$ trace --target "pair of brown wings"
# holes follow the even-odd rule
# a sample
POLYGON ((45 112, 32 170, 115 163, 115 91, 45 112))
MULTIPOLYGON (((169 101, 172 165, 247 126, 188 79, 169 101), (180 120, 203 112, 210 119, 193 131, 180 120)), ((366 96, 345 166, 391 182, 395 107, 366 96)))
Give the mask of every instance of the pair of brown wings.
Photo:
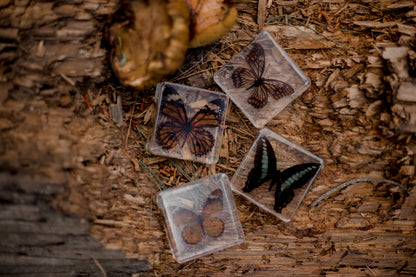
POLYGON ((262 108, 268 103, 268 95, 270 95, 277 100, 285 96, 291 95, 295 90, 288 84, 280 80, 264 78, 265 64, 265 55, 263 47, 257 43, 253 43, 252 48, 245 58, 249 68, 240 67, 234 70, 231 77, 234 85, 237 88, 244 88, 247 90, 252 90, 252 92, 248 99, 248 103, 257 108, 262 108))
POLYGON ((205 235, 215 238, 221 236, 224 231, 224 222, 216 216, 223 211, 223 195, 221 189, 215 189, 208 197, 202 208, 201 214, 184 208, 177 208, 173 215, 173 223, 182 230, 182 237, 185 242, 189 244, 196 244, 202 240, 205 235))

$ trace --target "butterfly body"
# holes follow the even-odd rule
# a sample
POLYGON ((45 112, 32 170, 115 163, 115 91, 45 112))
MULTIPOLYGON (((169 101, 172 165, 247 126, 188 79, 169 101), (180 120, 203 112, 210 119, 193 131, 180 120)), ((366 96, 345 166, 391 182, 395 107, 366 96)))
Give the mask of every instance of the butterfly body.
POLYGON ((261 86, 261 84, 262 86, 265 80, 263 77, 262 77, 258 78, 258 79, 254 81, 253 85, 252 85, 245 90, 249 90, 253 88, 257 88, 261 86))
POLYGON ((167 120, 159 125, 156 132, 156 138, 158 142, 163 149, 169 150, 174 148, 178 145, 182 147, 186 144, 189 145, 191 153, 197 156, 201 156, 207 154, 214 146, 215 140, 212 134, 206 129, 218 127, 220 124, 220 114, 214 110, 211 106, 215 106, 219 108, 217 104, 219 99, 213 100, 210 107, 208 104, 198 111, 190 118, 189 118, 183 101, 175 89, 167 85, 164 89, 164 98, 169 99, 162 101, 160 112, 167 120))
POLYGON ((217 216, 223 211, 223 197, 221 189, 215 189, 208 197, 202 208, 200 213, 186 208, 178 207, 173 216, 173 221, 175 225, 181 228, 182 237, 185 242, 189 244, 198 244, 203 238, 205 236, 216 238, 222 235, 224 231, 224 221, 217 216))
POLYGON ((265 53, 263 47, 257 43, 253 43, 251 51, 246 55, 245 60, 249 67, 250 68, 240 67, 235 69, 231 75, 234 87, 239 88, 245 88, 245 91, 252 91, 247 100, 249 104, 258 109, 264 107, 268 102, 268 95, 270 95, 277 100, 283 97, 293 94, 294 90, 289 84, 279 80, 265 77, 266 74, 265 69, 265 53))
POLYGON ((305 185, 317 172, 320 166, 318 163, 304 163, 293 166, 281 171, 276 168, 276 157, 273 149, 268 139, 264 136, 259 138, 256 150, 254 161, 254 166, 249 172, 246 183, 242 190, 245 192, 250 192, 264 183, 271 180, 269 191, 276 185, 274 209, 279 213, 294 198, 295 190, 305 185))

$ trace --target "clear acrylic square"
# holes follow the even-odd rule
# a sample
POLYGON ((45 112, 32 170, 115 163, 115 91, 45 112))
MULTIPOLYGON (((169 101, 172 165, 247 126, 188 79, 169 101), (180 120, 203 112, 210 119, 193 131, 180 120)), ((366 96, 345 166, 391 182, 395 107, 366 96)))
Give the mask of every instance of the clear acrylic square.
POLYGON ((191 160, 197 161, 209 164, 213 164, 218 161, 224 128, 226 113, 228 105, 228 96, 222 93, 215 92, 171 83, 166 82, 157 84, 155 99, 157 110, 155 121, 155 127, 145 147, 154 154, 162 155, 180 159, 191 160))
POLYGON ((228 177, 224 174, 217 174, 212 176, 200 179, 178 187, 162 191, 158 194, 157 199, 158 206, 164 217, 169 241, 172 253, 175 260, 181 263, 233 246, 240 244, 244 241, 244 234, 238 217, 232 192, 230 186, 228 177))
POLYGON ((296 211, 300 205, 313 182, 323 166, 323 160, 268 129, 266 128, 260 130, 256 138, 233 177, 231 181, 232 190, 238 193, 263 209, 269 212, 285 222, 292 220, 296 211), (279 187, 280 189, 278 195, 276 191, 279 187), (264 184, 259 180, 265 180, 264 184), (272 178, 265 178, 267 175, 272 178))
POLYGON ((246 47, 222 68, 215 73, 214 78, 215 82, 228 94, 233 102, 237 105, 256 128, 261 128, 274 117, 292 101, 310 86, 310 81, 303 73, 282 48, 272 37, 268 32, 263 31, 246 47))

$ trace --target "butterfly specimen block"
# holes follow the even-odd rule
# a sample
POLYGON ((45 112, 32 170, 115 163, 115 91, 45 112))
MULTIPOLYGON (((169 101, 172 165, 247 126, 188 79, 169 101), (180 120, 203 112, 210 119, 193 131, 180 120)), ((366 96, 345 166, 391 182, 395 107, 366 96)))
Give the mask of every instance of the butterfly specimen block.
POLYGON ((323 160, 302 148, 294 144, 268 129, 264 128, 258 134, 256 139, 246 155, 232 179, 232 189, 265 210, 273 214, 283 221, 287 222, 293 219, 295 213, 317 175, 323 166, 323 160))
POLYGON ((243 112, 256 128, 262 128, 270 120, 274 117, 292 101, 310 86, 310 81, 302 72, 287 54, 268 32, 263 31, 245 48, 220 70, 215 73, 214 78, 215 82, 229 95, 231 99, 243 112))
POLYGON ((233 196, 228 177, 224 174, 217 174, 212 176, 200 179, 182 186, 160 192, 157 197, 157 203, 165 219, 168 237, 173 256, 179 263, 185 262, 244 242, 244 236, 240 222, 237 213, 233 196))
POLYGON ((215 163, 218 161, 225 121, 225 117, 228 105, 228 96, 224 94, 170 83, 158 83, 156 90, 155 102, 158 108, 157 111, 154 130, 147 145, 146 146, 152 153, 187 160, 193 160, 209 164, 215 163))

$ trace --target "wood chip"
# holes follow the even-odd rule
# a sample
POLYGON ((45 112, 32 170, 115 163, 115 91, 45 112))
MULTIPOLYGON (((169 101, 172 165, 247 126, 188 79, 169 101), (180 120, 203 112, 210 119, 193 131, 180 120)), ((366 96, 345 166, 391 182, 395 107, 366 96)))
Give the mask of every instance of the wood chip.
POLYGON ((397 100, 401 101, 416 102, 416 80, 412 82, 406 81, 405 81, 401 83, 397 93, 397 100))
POLYGON ((387 47, 384 51, 382 55, 384 59, 389 60, 390 63, 398 77, 403 80, 408 78, 409 76, 407 61, 407 57, 409 50, 409 48, 405 47, 387 47))
POLYGON ((400 22, 384 22, 366 21, 353 21, 353 25, 354 24, 358 26, 369 28, 373 28, 377 29, 382 28, 390 28, 395 26, 400 22))
POLYGON ((321 49, 333 47, 334 43, 327 41, 323 40, 322 37, 312 30, 303 26, 292 27, 290 26, 283 26, 267 25, 263 29, 274 34, 278 41, 281 41, 282 44, 284 44, 285 48, 292 49, 321 49))
POLYGON ((10 40, 17 40, 18 38, 19 29, 15 28, 0 28, 0 38, 10 40))
POLYGON ((409 0, 407 1, 398 1, 398 2, 387 6, 388 9, 399 9, 415 7, 415 5, 416 5, 414 1, 409 0))
POLYGON ((113 121, 119 125, 122 125, 124 121, 123 114, 122 105, 122 101, 121 96, 118 96, 117 99, 117 103, 115 104, 110 104, 109 109, 110 114, 113 121))
POLYGON ((266 18, 265 16, 267 0, 259 0, 258 3, 258 10, 257 19, 257 23, 259 27, 259 30, 262 30, 264 25, 265 19, 266 18))
POLYGON ((397 129, 404 132, 416 132, 416 106, 414 105, 395 104, 392 108, 392 110, 395 114, 397 116, 395 119, 395 124, 397 129))
POLYGON ((415 36, 416 32, 416 27, 408 25, 402 24, 398 23, 400 24, 397 24, 398 30, 398 32, 411 36, 415 36))

